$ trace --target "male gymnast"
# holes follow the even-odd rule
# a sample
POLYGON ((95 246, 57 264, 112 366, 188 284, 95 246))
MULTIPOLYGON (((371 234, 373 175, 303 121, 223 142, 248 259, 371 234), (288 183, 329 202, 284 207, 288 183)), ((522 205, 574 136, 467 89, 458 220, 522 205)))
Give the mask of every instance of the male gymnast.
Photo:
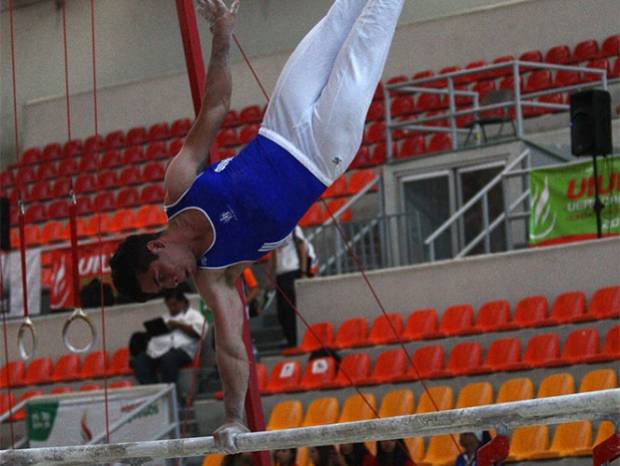
POLYGON ((248 360, 242 337, 243 308, 234 283, 244 268, 278 246, 290 233, 307 210, 336 179, 344 173, 354 158, 362 140, 366 115, 384 67, 404 0, 335 0, 327 15, 309 32, 292 54, 279 77, 258 135, 236 156, 205 167, 209 151, 230 105, 231 81, 229 55, 239 4, 236 0, 228 7, 223 0, 198 0, 198 11, 208 21, 212 34, 212 47, 202 106, 181 150, 170 163, 164 181, 168 225, 161 233, 129 236, 118 248, 110 263, 114 283, 119 292, 140 301, 191 278, 202 297, 213 311, 216 329, 216 358, 224 389, 225 423, 213 433, 224 451, 235 452, 235 435, 246 431, 243 409, 248 380, 248 360))

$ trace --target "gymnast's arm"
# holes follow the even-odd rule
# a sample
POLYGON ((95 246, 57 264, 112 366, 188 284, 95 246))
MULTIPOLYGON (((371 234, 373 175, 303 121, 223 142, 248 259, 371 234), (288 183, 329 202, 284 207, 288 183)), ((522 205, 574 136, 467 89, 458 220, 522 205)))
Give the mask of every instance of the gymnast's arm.
POLYGON ((211 54, 206 76, 204 96, 199 114, 188 134, 183 147, 170 164, 165 177, 165 186, 167 193, 167 202, 173 202, 188 188, 208 161, 209 155, 209 150, 213 144, 222 122, 229 110, 232 88, 232 83, 229 59, 231 42, 239 4, 237 0, 232 4, 230 9, 220 0, 200 1, 199 11, 207 20, 211 26, 212 38, 211 54))

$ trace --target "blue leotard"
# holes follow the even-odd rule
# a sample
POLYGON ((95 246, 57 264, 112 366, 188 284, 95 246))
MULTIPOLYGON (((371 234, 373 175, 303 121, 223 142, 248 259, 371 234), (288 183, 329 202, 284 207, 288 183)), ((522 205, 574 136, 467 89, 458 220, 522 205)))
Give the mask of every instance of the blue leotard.
POLYGON ((189 209, 196 209, 203 212, 210 221, 214 232, 214 242, 198 261, 199 268, 222 268, 245 261, 255 261, 284 241, 310 206, 320 197, 326 186, 313 175, 295 158, 278 144, 260 134, 236 156, 212 165, 199 174, 187 191, 174 203, 165 207, 169 220, 183 211, 189 209))

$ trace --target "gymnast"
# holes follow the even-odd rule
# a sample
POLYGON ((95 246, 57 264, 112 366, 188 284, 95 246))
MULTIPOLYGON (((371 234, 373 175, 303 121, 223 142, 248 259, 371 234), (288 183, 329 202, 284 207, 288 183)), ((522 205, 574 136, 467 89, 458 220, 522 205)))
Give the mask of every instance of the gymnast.
POLYGON ((121 293, 141 302, 191 278, 202 297, 213 311, 216 329, 217 363, 224 387, 225 423, 214 432, 216 443, 227 452, 235 452, 235 435, 246 431, 243 410, 248 380, 248 360, 242 336, 243 309, 235 283, 245 267, 275 248, 284 241, 307 210, 336 179, 344 173, 354 158, 362 140, 366 115, 382 73, 404 0, 336 0, 327 14, 306 36, 291 55, 277 82, 257 137, 235 156, 207 166, 208 154, 230 105, 231 90, 230 49, 240 1, 236 0, 229 6, 222 0, 198 0, 198 11, 208 22, 212 35, 212 46, 202 106, 181 150, 170 163, 165 176, 167 227, 160 233, 128 236, 119 246, 110 263, 114 284, 121 293))

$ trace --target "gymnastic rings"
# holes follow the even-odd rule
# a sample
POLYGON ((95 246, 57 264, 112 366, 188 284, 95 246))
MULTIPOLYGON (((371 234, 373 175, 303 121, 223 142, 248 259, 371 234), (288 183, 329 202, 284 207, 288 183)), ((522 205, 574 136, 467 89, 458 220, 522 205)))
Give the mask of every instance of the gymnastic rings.
POLYGON ((34 355, 36 351, 37 343, 37 334, 33 323, 29 317, 25 317, 20 326, 18 330, 17 336, 18 342, 18 347, 21 358, 25 361, 30 360, 34 355), (26 347, 25 340, 26 333, 31 335, 32 341, 32 348, 29 353, 26 347))
POLYGON ((62 334, 65 347, 74 353, 85 353, 91 350, 95 343, 97 338, 97 334, 93 323, 89 316, 80 308, 76 308, 63 326, 62 334), (83 321, 88 327, 90 334, 90 338, 88 342, 85 346, 79 347, 73 345, 69 338, 69 328, 74 321, 83 321))

